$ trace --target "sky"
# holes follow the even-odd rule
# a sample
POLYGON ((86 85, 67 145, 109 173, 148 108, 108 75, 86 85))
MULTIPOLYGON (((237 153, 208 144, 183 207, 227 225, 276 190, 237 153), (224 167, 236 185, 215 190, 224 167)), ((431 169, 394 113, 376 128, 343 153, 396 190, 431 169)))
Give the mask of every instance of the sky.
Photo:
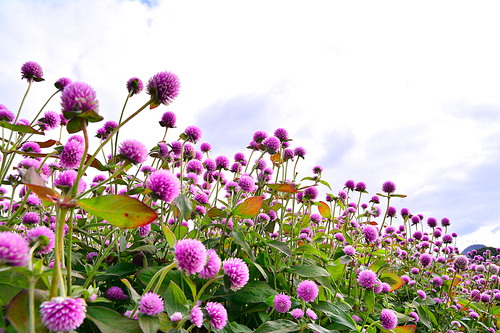
MULTIPOLYGON (((202 141, 212 144, 213 156, 226 155, 231 158, 237 152, 250 153, 245 149, 257 129, 271 134, 278 128, 285 128, 290 135, 292 148, 302 145, 307 151, 306 158, 298 164, 299 178, 312 175, 312 166, 321 165, 324 170, 322 176, 334 189, 321 188, 321 193, 337 193, 348 179, 365 182, 369 193, 364 200, 380 191, 386 179, 395 182, 398 193, 407 195, 406 199, 393 199, 390 204, 399 209, 406 207, 413 214, 451 219, 450 231, 458 234, 457 246, 461 249, 476 243, 500 248, 500 22, 497 16, 500 5, 496 2, 418 1, 312 1, 307 3, 300 1, 120 1, 116 0, 46 1, 0 1, 0 103, 16 112, 28 84, 21 79, 20 68, 25 61, 36 61, 43 67, 45 81, 33 86, 21 114, 25 118, 34 117, 40 106, 54 91, 53 83, 62 76, 87 83, 96 90, 102 117, 117 121, 127 94, 125 86, 128 79, 137 76, 144 82, 161 70, 177 73, 181 83, 180 94, 171 105, 143 111, 133 123, 124 127, 120 138, 137 138, 151 148, 164 136, 158 122, 164 111, 176 112, 178 128, 168 133, 167 141, 174 141, 188 125, 198 126, 203 132, 202 141)), ((126 112, 131 113, 149 99, 145 93, 131 98, 126 112)), ((59 100, 55 97, 46 108, 59 111, 59 100)), ((95 130, 103 124, 94 124, 88 130, 95 130)))

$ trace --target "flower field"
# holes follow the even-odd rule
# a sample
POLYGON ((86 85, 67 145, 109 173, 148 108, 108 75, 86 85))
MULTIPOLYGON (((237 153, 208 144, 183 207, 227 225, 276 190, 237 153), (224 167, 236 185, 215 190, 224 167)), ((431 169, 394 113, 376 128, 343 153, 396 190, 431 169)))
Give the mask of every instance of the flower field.
POLYGON ((158 110, 174 102, 180 91, 180 80, 173 72, 160 72, 144 83, 138 78, 131 78, 123 91, 125 102, 118 120, 106 120, 99 113, 98 97, 91 85, 61 77, 55 84, 55 93, 40 104, 37 114, 29 114, 22 106, 35 86, 45 83, 41 66, 29 61, 20 68, 28 87, 17 111, 0 104, 1 149, 0 254, 0 328, 3 332, 172 332, 320 332, 496 332, 500 326, 499 258, 491 253, 460 255, 455 243, 457 237, 448 218, 425 217, 394 206, 407 195, 398 193, 395 183, 388 181, 369 188, 366 183, 347 180, 342 188, 334 189, 322 176, 322 166, 310 166, 310 175, 297 175, 297 163, 307 163, 307 149, 293 145, 287 129, 279 128, 272 133, 257 130, 246 147, 232 157, 217 155, 217 148, 204 141, 198 126, 178 124, 172 111, 160 111, 153 125, 165 131, 154 147, 147 147, 136 138, 122 138, 120 128, 131 125, 137 115, 148 109, 158 110), (127 109, 129 98, 145 100, 138 110, 127 109), (168 130, 179 126, 185 129, 179 137, 172 137, 168 130), (91 148, 89 136, 97 136, 100 145, 91 148), (61 108, 51 112, 46 106, 61 108))

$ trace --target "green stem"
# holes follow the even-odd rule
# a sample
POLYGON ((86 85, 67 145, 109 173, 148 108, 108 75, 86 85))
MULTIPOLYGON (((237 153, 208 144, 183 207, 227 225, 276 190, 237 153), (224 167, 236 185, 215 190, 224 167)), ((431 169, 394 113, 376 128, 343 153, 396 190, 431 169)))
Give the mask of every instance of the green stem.
POLYGON ((55 246, 54 255, 55 253, 53 273, 51 285, 49 294, 49 298, 55 297, 57 293, 57 288, 60 284, 61 296, 65 297, 66 293, 63 280, 62 282, 61 261, 63 253, 64 244, 63 240, 64 236, 64 231, 65 217, 67 212, 67 208, 56 207, 56 225, 55 246))
POLYGON ((40 110, 31 122, 30 125, 31 126, 32 126, 45 107, 49 102, 57 93, 61 91, 61 90, 58 89, 55 93, 53 93, 42 107, 40 110))

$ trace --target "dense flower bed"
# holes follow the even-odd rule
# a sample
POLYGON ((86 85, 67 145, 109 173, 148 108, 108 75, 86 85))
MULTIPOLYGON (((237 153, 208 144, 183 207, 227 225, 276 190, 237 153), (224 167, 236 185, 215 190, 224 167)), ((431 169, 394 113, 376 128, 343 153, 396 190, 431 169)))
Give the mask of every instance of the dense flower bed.
POLYGON ((123 120, 128 99, 140 94, 145 87, 139 78, 131 78, 126 85, 128 94, 118 122, 107 120, 95 133, 101 144, 96 149, 89 147, 89 124, 103 121, 95 91, 90 85, 61 77, 55 84, 56 91, 49 99, 60 93, 61 112, 44 111, 47 101, 32 121, 20 118, 22 106, 32 85, 44 80, 42 68, 35 62, 27 62, 20 69, 29 86, 16 114, 0 104, 0 125, 2 129, 0 248, 0 324, 6 332, 100 332, 199 332, 214 331, 237 332, 495 332, 499 325, 500 301, 498 258, 490 254, 462 256, 454 246, 456 234, 448 231, 451 221, 411 213, 405 207, 398 212, 392 202, 406 196, 396 193, 396 185, 391 180, 382 184, 380 193, 369 196, 366 183, 348 180, 342 189, 334 191, 322 177, 322 166, 313 166, 311 175, 299 179, 295 167, 308 153, 300 146, 292 147, 288 132, 280 127, 272 135, 257 130, 244 152, 236 152, 232 160, 226 156, 214 156, 209 143, 201 143, 202 133, 197 126, 188 126, 177 140, 168 139, 168 130, 177 126, 175 113, 167 111, 158 119, 165 132, 162 140, 149 150, 139 140, 119 138, 120 130, 145 109, 171 104, 180 91, 179 77, 169 71, 156 74, 146 84, 147 103, 123 120), (323 199, 318 196, 320 185, 328 194, 323 199), (70 136, 62 141, 64 131, 70 136))

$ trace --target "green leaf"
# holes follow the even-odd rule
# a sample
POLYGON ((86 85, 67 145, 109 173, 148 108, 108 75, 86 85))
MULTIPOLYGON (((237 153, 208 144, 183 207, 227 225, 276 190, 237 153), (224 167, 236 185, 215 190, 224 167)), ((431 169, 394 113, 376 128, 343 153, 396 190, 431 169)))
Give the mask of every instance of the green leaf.
POLYGON ((398 289, 402 286, 403 286, 405 282, 397 275, 393 273, 385 271, 379 277, 382 282, 384 282, 388 283, 391 287, 390 292, 391 292, 398 289))
POLYGON ((243 306, 247 304, 254 303, 258 303, 265 302, 270 296, 278 294, 278 292, 269 286, 266 282, 262 281, 250 281, 242 288, 236 291, 237 292, 230 291, 226 293, 222 288, 213 296, 225 298, 235 306, 243 306))
POLYGON ((321 301, 317 303, 311 303, 312 308, 318 312, 323 313, 335 324, 328 326, 329 329, 345 330, 349 329, 354 331, 356 328, 356 323, 351 316, 334 304, 321 301))
POLYGON ((137 266, 131 263, 118 263, 118 264, 108 267, 108 268, 105 273, 110 276, 123 277, 132 275, 136 272, 137 268, 137 266))
POLYGON ((289 271, 298 275, 302 277, 311 278, 313 278, 317 276, 330 276, 330 273, 323 268, 318 266, 310 265, 296 265, 288 268, 288 272, 289 271))
POLYGON ((255 257, 249 245, 245 240, 245 237, 242 231, 234 232, 234 231, 232 232, 234 240, 247 254, 252 260, 253 261, 255 261, 255 257))
POLYGON ((99 329, 103 333, 116 333, 118 328, 120 333, 142 333, 142 331, 137 320, 129 319, 119 313, 108 308, 97 306, 87 307, 86 318, 92 321, 99 329))
POLYGON ((44 133, 36 130, 36 129, 27 125, 21 124, 17 124, 15 125, 4 121, 0 121, 0 127, 6 128, 16 132, 26 133, 33 134, 37 134, 44 135, 44 133))
POLYGON ((160 324, 159 319, 157 316, 150 316, 142 313, 138 313, 138 319, 139 325, 143 333, 157 333, 158 329, 160 328, 160 324))
POLYGON ((421 305, 417 307, 417 312, 422 323, 431 330, 432 330, 432 326, 435 325, 435 327, 439 327, 436 319, 434 315, 426 306, 421 305))
POLYGON ((293 256, 289 247, 286 243, 274 240, 268 240, 267 243, 269 246, 276 249, 282 253, 289 257, 293 256))
POLYGON ((175 199, 175 204, 181 213, 184 219, 184 220, 188 220, 193 208, 193 205, 191 201, 186 195, 182 194, 175 199))
POLYGON ((170 283, 164 295, 165 304, 166 310, 169 316, 172 316, 176 312, 181 312, 183 316, 187 313, 189 309, 186 297, 183 292, 179 287, 174 281, 170 281, 170 283))
MULTIPOLYGON (((7 318, 17 331, 19 333, 29 332, 29 289, 24 289, 14 297, 7 307, 7 318)), ((47 332, 47 330, 41 322, 39 310, 41 304, 49 292, 36 289, 34 290, 35 300, 35 332, 47 332)))
POLYGON ((310 324, 307 324, 307 327, 312 330, 319 333, 333 333, 338 331, 334 331, 324 328, 321 326, 312 323, 308 323, 310 324))
POLYGON ((214 207, 209 210, 208 209, 207 215, 212 219, 216 219, 214 218, 220 217, 224 215, 224 211, 216 207, 214 207))
POLYGON ((263 203, 263 197, 261 196, 256 196, 252 197, 246 198, 244 202, 238 205, 233 209, 232 214, 239 216, 242 218, 251 218, 257 216, 260 211, 261 208, 263 203))
POLYGON ((375 297, 373 289, 366 289, 365 294, 365 299, 369 312, 372 312, 375 305, 375 297))
POLYGON ((292 185, 288 184, 268 184, 267 186, 271 189, 275 191, 289 193, 295 193, 298 191, 292 185))
POLYGON ((3 271, 0 272, 0 306, 5 306, 20 292, 24 289, 29 288, 29 283, 27 278, 22 274, 11 269, 3 271))
POLYGON ((233 321, 233 322, 230 323, 231 331, 235 333, 251 333, 254 331, 244 325, 238 324, 238 323, 233 321))
POLYGON ((99 218, 106 220, 111 224, 123 229, 128 228, 133 228, 149 224, 157 218, 156 212, 139 200, 123 195, 107 195, 86 199, 81 199, 77 204, 90 213, 99 218))
POLYGON ((332 189, 329 184, 329 183, 323 180, 319 180, 320 183, 326 186, 331 190, 332 190, 332 189))
POLYGON ((169 246, 171 248, 173 248, 175 245, 177 241, 175 235, 170 228, 166 227, 163 223, 164 222, 160 222, 162 230, 169 246))
POLYGON ((272 321, 267 321, 253 332, 257 333, 282 333, 298 331, 300 330, 300 326, 294 322, 284 319, 278 319, 280 320, 272 321))
POLYGON ((129 291, 132 299, 135 303, 139 303, 141 297, 133 287, 130 282, 126 278, 122 278, 121 281, 125 284, 129 291))
POLYGON ((324 259, 326 259, 326 255, 325 254, 314 247, 308 244, 305 244, 298 247, 298 248, 294 250, 294 253, 301 252, 307 252, 311 254, 316 255, 321 258, 324 259))

